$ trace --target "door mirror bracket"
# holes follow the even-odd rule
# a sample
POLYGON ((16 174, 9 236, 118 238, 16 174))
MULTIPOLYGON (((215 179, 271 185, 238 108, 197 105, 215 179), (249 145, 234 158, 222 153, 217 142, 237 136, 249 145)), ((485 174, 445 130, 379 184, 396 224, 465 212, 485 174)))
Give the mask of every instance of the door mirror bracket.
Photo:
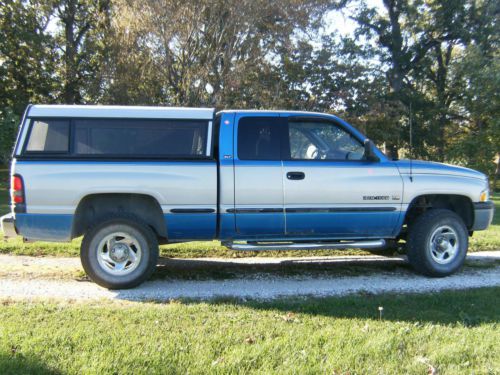
POLYGON ((375 147, 373 143, 370 139, 365 139, 364 144, 364 156, 367 161, 379 162, 380 158, 376 155, 375 150, 374 152, 375 147))

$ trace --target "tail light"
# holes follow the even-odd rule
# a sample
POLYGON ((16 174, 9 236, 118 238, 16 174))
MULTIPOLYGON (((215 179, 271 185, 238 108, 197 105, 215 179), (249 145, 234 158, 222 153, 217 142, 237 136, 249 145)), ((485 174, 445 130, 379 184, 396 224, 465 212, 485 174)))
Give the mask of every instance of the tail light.
POLYGON ((11 199, 14 206, 24 206, 25 204, 25 198, 24 185, 22 177, 19 175, 13 175, 11 181, 11 199))

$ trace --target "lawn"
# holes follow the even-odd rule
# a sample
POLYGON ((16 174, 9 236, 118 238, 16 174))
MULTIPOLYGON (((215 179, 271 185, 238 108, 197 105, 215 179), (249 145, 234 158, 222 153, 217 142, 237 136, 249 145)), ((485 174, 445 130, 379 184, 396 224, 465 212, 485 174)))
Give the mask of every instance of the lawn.
POLYGON ((424 374, 435 368, 440 374, 496 374, 500 372, 500 327, 500 288, 486 288, 477 290, 448 292, 432 295, 392 295, 378 296, 368 295, 339 298, 307 299, 287 299, 271 302, 223 300, 208 302, 174 301, 165 304, 126 302, 106 302, 86 304, 38 303, 4 301, 0 308, 0 373, 7 374, 38 373, 193 373, 256 373, 393 374, 399 373, 424 374), (379 320, 379 306, 383 306, 383 317, 379 320))
MULTIPOLYGON (((313 256, 336 255, 361 255, 369 253, 361 250, 320 250, 312 251, 252 252, 231 251, 220 245, 219 241, 205 241, 176 244, 161 246, 161 256, 182 258, 195 257, 222 257, 229 258, 253 256, 275 257, 280 256, 313 256)), ((42 242, 30 243, 23 243, 21 239, 11 240, 7 242, 0 240, 0 253, 9 254, 43 256, 78 256, 81 239, 76 239, 69 243, 46 243, 42 242)), ((492 198, 495 202, 496 210, 493 224, 488 230, 475 233, 470 242, 469 251, 500 250, 500 194, 496 193, 492 198)), ((0 169, 0 215, 9 212, 9 188, 8 173, 7 169, 0 169)))

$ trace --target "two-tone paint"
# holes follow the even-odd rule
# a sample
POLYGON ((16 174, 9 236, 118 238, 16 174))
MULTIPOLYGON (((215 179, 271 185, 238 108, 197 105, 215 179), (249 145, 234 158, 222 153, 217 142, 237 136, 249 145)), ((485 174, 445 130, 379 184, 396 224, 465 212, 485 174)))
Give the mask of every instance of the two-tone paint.
POLYGON ((288 118, 298 116, 329 121, 342 127, 362 143, 366 137, 342 120, 332 115, 305 112, 263 111, 222 111, 217 114, 211 109, 93 106, 31 106, 27 111, 18 137, 11 173, 24 176, 26 211, 11 214, 18 234, 30 240, 68 241, 74 236, 75 214, 84 198, 93 195, 117 193, 146 195, 153 198, 162 209, 168 241, 210 240, 218 238, 223 241, 320 240, 395 238, 400 232, 409 206, 418 196, 451 194, 466 197, 476 209, 472 230, 485 229, 491 221, 492 211, 481 205, 481 198, 488 186, 486 176, 473 170, 436 163, 389 160, 381 151, 374 150, 380 161, 346 161, 306 160, 251 161, 238 159, 237 137, 239 121, 243 118, 264 116, 282 118, 285 127, 288 118), (107 118, 204 119, 210 123, 206 158, 200 160, 51 160, 24 157, 23 150, 31 120, 44 117, 107 118), (295 173, 303 174, 297 179, 289 177, 295 173), (218 134, 217 140, 211 134, 218 134))

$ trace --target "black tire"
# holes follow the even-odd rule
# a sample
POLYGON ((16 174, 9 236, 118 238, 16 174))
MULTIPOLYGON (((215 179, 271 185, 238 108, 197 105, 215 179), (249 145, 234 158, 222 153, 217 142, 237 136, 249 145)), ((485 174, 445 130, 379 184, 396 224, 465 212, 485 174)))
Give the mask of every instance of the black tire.
POLYGON ((132 288, 140 284, 149 278, 155 270, 157 264, 159 252, 157 236, 149 226, 133 215, 117 214, 103 218, 86 232, 81 245, 80 255, 83 268, 92 281, 108 289, 123 289, 132 288), (109 258, 110 252, 106 244, 101 252, 101 243, 111 236, 115 248, 116 244, 126 239, 133 242, 130 246, 126 244, 125 249, 118 249, 127 253, 120 253, 125 260, 117 264, 127 264, 130 269, 114 270, 113 259, 109 258), (134 251, 136 261, 130 261, 126 254, 134 251), (102 254, 108 254, 108 261, 103 260, 102 254), (119 235, 115 237, 116 234, 126 234, 129 238, 119 235), (127 272, 122 274, 119 272, 127 272))
POLYGON ((408 260, 414 269, 418 272, 425 275, 433 277, 442 277, 447 276, 455 272, 461 268, 465 259, 468 247, 468 231, 463 221, 457 214, 450 210, 444 209, 432 209, 427 211, 417 218, 409 229, 408 239, 406 244, 408 260), (441 234, 449 235, 451 239, 447 239, 443 243, 452 246, 454 255, 446 258, 446 254, 451 252, 444 250, 438 245, 441 234), (444 259, 437 259, 442 255, 444 259))

